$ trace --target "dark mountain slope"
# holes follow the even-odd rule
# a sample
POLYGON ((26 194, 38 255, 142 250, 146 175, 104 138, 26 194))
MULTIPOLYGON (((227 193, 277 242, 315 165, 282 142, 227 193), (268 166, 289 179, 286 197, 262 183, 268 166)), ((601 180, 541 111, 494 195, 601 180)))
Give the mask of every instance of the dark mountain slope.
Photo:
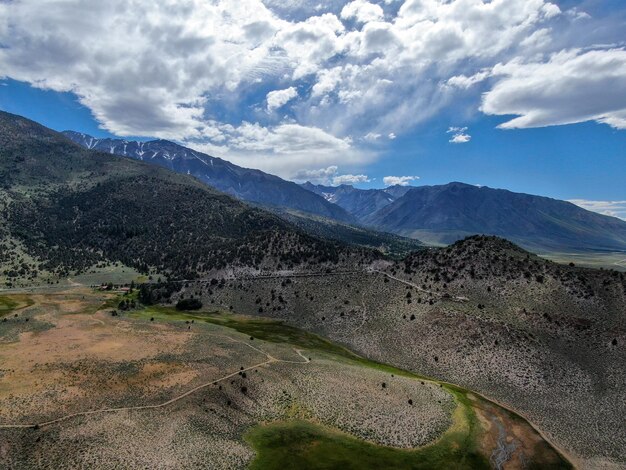
POLYGON ((300 228, 307 233, 323 239, 334 240, 350 245, 355 245, 375 249, 385 254, 395 257, 403 256, 413 251, 423 249, 425 245, 417 239, 405 237, 385 232, 380 232, 360 226, 348 224, 333 220, 292 211, 277 211, 278 215, 285 220, 300 228))
POLYGON ((82 271, 99 262, 118 261, 144 272, 152 271, 177 277, 196 277, 225 267, 282 268, 353 260, 377 255, 311 237, 274 215, 248 206, 210 188, 191 177, 179 175, 159 167, 107 154, 84 150, 58 133, 18 116, 0 112, 0 174, 7 176, 0 191, 0 265, 20 269, 11 247, 18 241, 42 269, 61 275, 82 271))
POLYGON ((317 185, 307 182, 302 185, 302 187, 323 197, 328 201, 338 205, 360 220, 364 219, 379 210, 395 201, 399 197, 411 189, 409 187, 395 186, 384 189, 376 189, 364 190, 355 188, 350 185, 331 186, 317 185))
POLYGON ((243 200, 271 207, 284 207, 347 222, 356 221, 340 207, 328 202, 324 198, 305 190, 296 184, 258 170, 242 168, 227 161, 207 155, 165 140, 155 140, 147 142, 128 141, 119 139, 97 139, 88 135, 66 130, 64 135, 85 148, 128 157, 162 166, 178 173, 192 175, 212 187, 243 200))
POLYGON ((546 250, 560 249, 577 250, 626 250, 626 221, 590 212, 570 203, 549 198, 484 187, 478 187, 461 183, 451 183, 443 186, 423 186, 412 189, 403 196, 366 219, 366 223, 374 227, 407 236, 424 237, 444 243, 450 243, 469 234, 486 234, 504 237, 528 248, 546 250))

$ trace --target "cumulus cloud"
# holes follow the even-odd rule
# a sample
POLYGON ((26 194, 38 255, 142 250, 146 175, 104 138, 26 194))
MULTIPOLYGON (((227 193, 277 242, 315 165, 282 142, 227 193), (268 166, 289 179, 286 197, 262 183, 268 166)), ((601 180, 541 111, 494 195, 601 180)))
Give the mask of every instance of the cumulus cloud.
POLYGON ((213 142, 220 140, 219 144, 190 140, 182 143, 192 148, 225 158, 241 166, 260 169, 290 179, 305 179, 298 173, 303 167, 315 170, 321 167, 330 168, 339 160, 345 164, 358 164, 371 161, 375 154, 367 151, 354 149, 350 138, 340 139, 318 128, 303 126, 293 123, 287 123, 274 126, 264 126, 258 123, 243 122, 240 126, 225 125, 213 122, 215 136, 213 142))
POLYGON ((334 185, 349 184, 350 185, 359 183, 370 182, 370 180, 367 175, 362 174, 358 175, 346 174, 345 175, 341 175, 334 177, 332 181, 334 185))
POLYGON ((338 168, 335 164, 326 168, 316 169, 302 169, 298 171, 294 174, 294 179, 300 181, 309 181, 313 183, 322 184, 327 184, 334 177, 335 177, 338 171, 338 168))
POLYGON ((466 127, 448 127, 450 128, 445 132, 453 135, 451 137, 449 140, 450 143, 460 144, 461 143, 466 143, 471 140, 471 136, 466 132, 468 128, 466 127))
POLYGON ((619 218, 626 220, 626 200, 608 201, 603 201, 579 199, 572 199, 568 201, 585 209, 602 214, 619 218))
POLYGON ((293 99, 298 96, 298 90, 294 87, 290 87, 282 90, 277 90, 269 92, 266 97, 267 103, 267 109, 271 112, 283 106, 293 99))
POLYGON ((341 18, 346 19, 355 19, 360 22, 365 23, 382 19, 384 15, 383 9, 378 5, 362 0, 354 0, 343 7, 341 14, 341 18))
POLYGON ((421 177, 417 176, 386 176, 382 179, 385 186, 392 186, 397 185, 404 186, 408 186, 412 180, 413 181, 417 180, 421 177))
POLYGON ((302 169, 298 171, 293 175, 293 179, 300 181, 309 181, 313 183, 327 185, 332 185, 337 186, 343 184, 354 184, 368 182, 370 181, 367 175, 338 174, 338 166, 332 165, 325 168, 313 169, 302 169))
MULTIPOLYGON (((303 168, 325 168, 339 163, 353 167, 370 162, 386 136, 390 140, 407 133, 448 106, 455 106, 458 93, 485 93, 481 108, 487 114, 518 116, 502 127, 528 127, 594 120, 619 128, 626 127, 623 48, 587 48, 585 32, 595 31, 594 20, 578 10, 563 11, 549 0, 404 0, 379 2, 335 0, 281 2, 277 0, 189 0, 148 2, 68 0, 22 0, 0 4, 0 77, 23 81, 44 89, 75 93, 104 129, 118 135, 148 136, 178 140, 240 163, 291 176, 303 168), (553 41, 559 28, 580 43, 574 46, 553 41), (279 121, 279 108, 290 121, 279 121)), ((614 41, 622 40, 623 32, 616 31, 614 41)), ((469 135, 461 134, 459 142, 469 140, 469 135)))
POLYGON ((37 0, 24 0, 19 2, 0 2, 0 68, 2 75, 30 83, 36 87, 77 94, 81 103, 90 109, 103 128, 117 135, 138 135, 168 138, 201 137, 206 124, 204 118, 210 92, 227 92, 254 77, 280 69, 284 60, 275 56, 263 46, 283 24, 260 1, 244 0, 240 2, 187 0, 176 2, 128 2, 121 0, 94 3, 88 0, 50 1, 44 7, 37 0), (248 13, 255 10, 254 20, 248 13))
POLYGON ((453 135, 449 141, 451 143, 459 144, 468 142, 471 140, 471 136, 468 134, 463 133, 461 134, 457 134, 453 135))
POLYGON ((501 77, 493 89, 485 94, 481 108, 484 113, 495 115, 515 115, 519 116, 500 125, 504 129, 539 127, 593 121, 604 123, 619 129, 626 129, 626 49, 614 49, 585 51, 580 49, 564 51, 554 54, 545 62, 525 61, 518 59, 495 66, 492 71, 493 75, 501 77))
POLYGON ((462 89, 468 89, 477 84, 483 81, 491 75, 490 71, 480 71, 469 77, 464 75, 457 75, 452 77, 447 80, 447 84, 450 86, 462 89))

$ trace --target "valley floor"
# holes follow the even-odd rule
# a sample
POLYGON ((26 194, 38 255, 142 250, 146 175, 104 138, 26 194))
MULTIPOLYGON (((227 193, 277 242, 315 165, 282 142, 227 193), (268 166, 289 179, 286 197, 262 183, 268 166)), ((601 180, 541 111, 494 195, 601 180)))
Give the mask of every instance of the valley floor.
POLYGON ((569 468, 567 460, 522 417, 468 390, 365 359, 314 334, 270 320, 220 312, 186 313, 162 306, 117 313, 118 296, 76 286, 72 289, 3 295, 0 300, 0 461, 7 468, 244 468, 382 468, 471 468, 569 468))

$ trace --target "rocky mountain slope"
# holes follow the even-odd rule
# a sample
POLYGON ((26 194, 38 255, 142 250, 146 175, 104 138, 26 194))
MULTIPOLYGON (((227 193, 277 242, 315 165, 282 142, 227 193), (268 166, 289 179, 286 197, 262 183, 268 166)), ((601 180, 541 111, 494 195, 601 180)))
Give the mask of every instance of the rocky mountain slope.
POLYGON ((597 270, 553 263, 528 252, 505 240, 493 237, 475 236, 446 247, 423 250, 397 262, 382 261, 372 271, 340 275, 244 280, 226 283, 218 288, 204 284, 191 284, 169 300, 175 303, 181 295, 198 294, 211 309, 227 309, 231 305, 236 312, 274 317, 328 337, 349 347, 369 358, 389 363, 460 385, 481 393, 513 408, 536 424, 583 468, 622 468, 626 463, 626 430, 622 424, 626 406, 626 379, 622 371, 626 365, 626 274, 608 270, 597 270))
POLYGON ((504 237, 530 249, 586 251, 626 251, 626 222, 619 219, 591 212, 565 201, 502 190, 457 183, 438 186, 423 186, 414 188, 392 203, 363 219, 364 223, 378 229, 437 243, 449 243, 472 234, 486 234, 504 237))
POLYGON ((127 157, 161 166, 182 174, 191 175, 218 190, 243 200, 267 206, 287 208, 347 222, 355 222, 354 218, 340 207, 327 201, 322 197, 305 190, 295 183, 287 181, 259 170, 242 168, 222 159, 210 156, 166 140, 156 140, 145 142, 130 141, 119 139, 98 139, 88 135, 71 131, 64 131, 64 135, 85 148, 127 157))
POLYGON ((362 220, 379 210, 387 206, 403 195, 411 189, 410 187, 397 185, 382 189, 372 189, 366 190, 358 189, 346 184, 335 186, 315 185, 309 182, 301 184, 302 187, 323 197, 328 201, 333 203, 341 207, 359 220, 362 220))
POLYGON ((251 207, 211 188, 191 177, 180 175, 159 167, 105 153, 85 150, 61 135, 27 119, 6 113, 0 113, 0 172, 2 184, 0 191, 0 265, 6 277, 34 279, 41 271, 63 277, 85 271, 98 264, 119 262, 145 273, 157 273, 180 278, 194 277, 229 267, 287 269, 303 265, 323 265, 376 256, 373 252, 350 249, 340 244, 312 237, 274 215, 251 207))

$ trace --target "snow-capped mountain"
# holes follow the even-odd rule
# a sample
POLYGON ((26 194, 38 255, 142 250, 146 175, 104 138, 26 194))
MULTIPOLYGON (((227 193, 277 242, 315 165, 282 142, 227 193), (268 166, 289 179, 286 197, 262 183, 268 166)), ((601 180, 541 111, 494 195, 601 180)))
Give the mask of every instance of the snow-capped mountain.
POLYGON ((166 140, 154 140, 146 142, 131 141, 120 139, 98 139, 86 134, 65 130, 64 135, 82 147, 153 163, 180 173, 192 175, 210 186, 243 200, 267 206, 286 208, 347 222, 354 222, 354 218, 343 209, 320 196, 301 187, 297 184, 259 170, 242 168, 225 160, 202 153, 166 140))
POLYGON ((321 185, 315 185, 308 182, 301 185, 302 187, 323 197, 328 201, 340 206, 353 216, 360 220, 366 218, 380 209, 392 203, 411 189, 412 187, 395 185, 384 189, 367 189, 369 190, 357 189, 350 185, 329 186, 321 185))

